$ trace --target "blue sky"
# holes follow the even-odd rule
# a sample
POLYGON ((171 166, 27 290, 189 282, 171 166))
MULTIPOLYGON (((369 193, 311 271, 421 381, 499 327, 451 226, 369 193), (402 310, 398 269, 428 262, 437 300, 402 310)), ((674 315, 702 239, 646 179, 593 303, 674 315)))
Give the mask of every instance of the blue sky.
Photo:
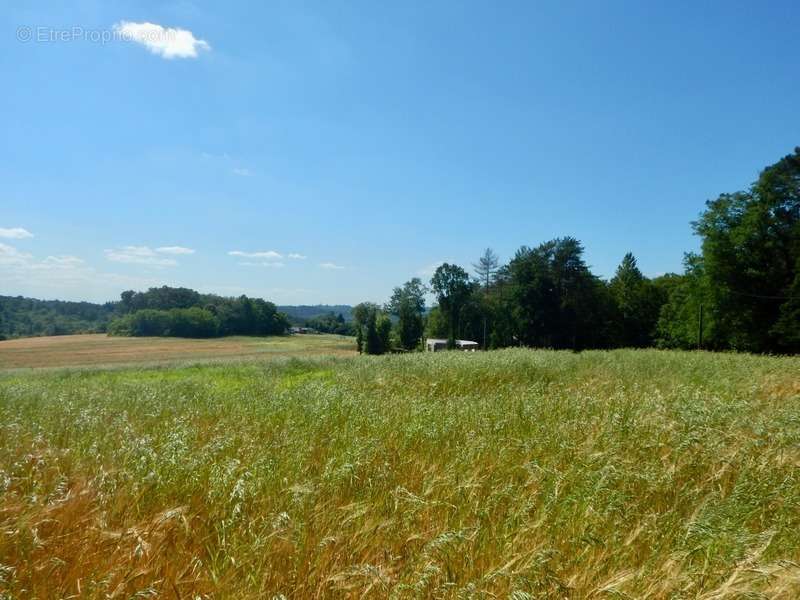
POLYGON ((284 303, 349 303, 386 300, 392 287, 447 260, 467 266, 489 245, 506 261, 518 247, 569 234, 584 242, 587 261, 598 275, 609 277, 626 251, 633 251, 646 275, 680 270, 683 252, 698 247, 689 225, 709 198, 746 187, 761 169, 800 145, 800 5, 796 2, 279 2, 121 2, 99 1, 9 3, 0 14, 0 119, 0 293, 97 301, 117 298, 121 290, 168 284, 233 295, 245 293, 284 303))

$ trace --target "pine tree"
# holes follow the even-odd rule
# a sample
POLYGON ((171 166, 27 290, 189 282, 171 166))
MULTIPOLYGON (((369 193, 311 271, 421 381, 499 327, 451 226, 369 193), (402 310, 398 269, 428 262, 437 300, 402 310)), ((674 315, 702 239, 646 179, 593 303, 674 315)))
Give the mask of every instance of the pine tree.
POLYGON ((499 267, 499 259, 498 257, 491 248, 487 248, 477 262, 472 264, 478 279, 486 290, 490 286, 499 267))

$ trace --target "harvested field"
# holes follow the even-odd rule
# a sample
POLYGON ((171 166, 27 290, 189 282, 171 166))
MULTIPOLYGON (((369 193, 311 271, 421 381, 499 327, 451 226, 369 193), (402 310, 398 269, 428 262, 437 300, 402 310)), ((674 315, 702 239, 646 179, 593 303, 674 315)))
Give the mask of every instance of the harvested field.
POLYGON ((240 358, 265 358, 274 356, 355 355, 355 344, 352 338, 332 335, 306 335, 271 337, 246 337, 242 336, 210 339, 113 337, 102 334, 77 335, 28 338, 0 341, 0 369, 139 364, 146 364, 240 358))

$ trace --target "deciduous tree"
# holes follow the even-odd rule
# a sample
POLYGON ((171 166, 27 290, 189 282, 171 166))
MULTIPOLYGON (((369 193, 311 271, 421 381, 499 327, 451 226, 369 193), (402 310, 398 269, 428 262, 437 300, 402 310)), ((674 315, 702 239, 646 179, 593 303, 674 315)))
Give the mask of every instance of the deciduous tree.
POLYGON ((458 322, 460 311, 471 291, 468 273, 459 266, 445 263, 438 267, 431 280, 431 286, 437 297, 440 309, 445 315, 449 321, 448 340, 448 347, 454 348, 456 336, 458 329, 458 322))

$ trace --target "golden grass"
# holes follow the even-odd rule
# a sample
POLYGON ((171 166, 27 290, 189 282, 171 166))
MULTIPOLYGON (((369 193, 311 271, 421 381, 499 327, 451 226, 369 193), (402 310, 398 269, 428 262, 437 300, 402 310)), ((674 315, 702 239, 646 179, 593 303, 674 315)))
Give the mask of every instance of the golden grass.
POLYGON ((166 362, 197 361, 251 357, 262 358, 271 354, 283 356, 334 355, 352 355, 356 353, 354 338, 331 335, 305 335, 278 337, 251 337, 239 336, 209 339, 114 337, 103 334, 76 335, 26 338, 0 341, 0 369, 76 366, 92 366, 138 364, 157 364, 166 362))
POLYGON ((796 391, 800 359, 656 351, 566 352, 507 350, 480 354, 444 353, 378 357, 289 359, 181 367, 12 372, 0 377, 0 596, 11 598, 564 598, 797 598, 800 594, 800 397, 796 391))

